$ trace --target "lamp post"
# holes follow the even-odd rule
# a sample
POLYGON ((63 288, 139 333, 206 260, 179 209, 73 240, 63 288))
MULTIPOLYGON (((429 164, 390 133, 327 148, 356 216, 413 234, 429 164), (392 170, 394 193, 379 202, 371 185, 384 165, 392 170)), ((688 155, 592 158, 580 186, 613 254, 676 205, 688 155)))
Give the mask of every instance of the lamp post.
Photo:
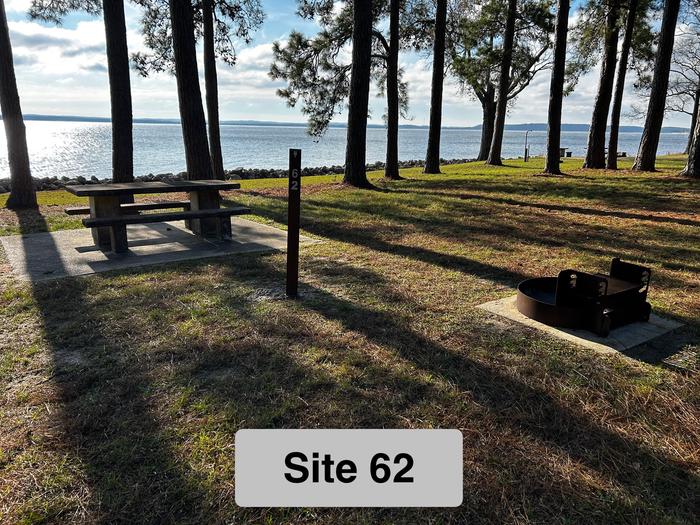
POLYGON ((528 139, 528 134, 533 130, 527 130, 525 136, 525 141, 524 158, 524 162, 528 162, 529 158, 528 139))

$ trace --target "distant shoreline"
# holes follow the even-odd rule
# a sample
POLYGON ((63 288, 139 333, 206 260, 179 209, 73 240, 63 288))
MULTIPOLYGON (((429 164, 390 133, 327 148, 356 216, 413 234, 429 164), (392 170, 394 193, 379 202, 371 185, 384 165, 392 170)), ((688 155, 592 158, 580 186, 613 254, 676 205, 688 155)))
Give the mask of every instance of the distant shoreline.
MULTIPOLYGON (((23 118, 27 121, 70 122, 110 123, 112 119, 105 117, 91 117, 68 115, 56 115, 26 114, 23 118)), ((220 122, 222 126, 251 126, 292 127, 305 128, 307 123, 248 120, 228 120, 220 122)), ((540 132, 547 131, 547 123, 526 123, 522 124, 506 124, 505 129, 509 131, 535 131, 540 132)), ((180 119, 134 118, 134 124, 157 124, 180 125, 180 119)), ((589 124, 562 124, 562 132, 588 132, 589 124)), ((689 128, 668 126, 662 128, 662 133, 690 133, 689 128)), ((443 126, 444 130, 472 130, 477 131, 481 129, 481 124, 473 126, 443 126)), ((644 129, 640 126, 620 126, 620 132, 627 133, 641 133, 644 129)), ((428 125, 401 124, 400 129, 428 129, 428 125)), ((331 123, 329 128, 343 129, 347 127, 345 123, 331 123)), ((368 124, 368 128, 385 128, 383 124, 368 124)))

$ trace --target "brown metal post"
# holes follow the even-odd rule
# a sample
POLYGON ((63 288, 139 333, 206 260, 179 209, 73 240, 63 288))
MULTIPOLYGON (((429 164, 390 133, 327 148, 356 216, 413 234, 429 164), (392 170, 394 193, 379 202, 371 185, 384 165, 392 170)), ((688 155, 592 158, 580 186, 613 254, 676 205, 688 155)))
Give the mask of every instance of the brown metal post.
POLYGON ((295 298, 298 296, 299 254, 300 203, 301 179, 301 149, 289 149, 289 173, 288 214, 287 253, 287 262, 286 293, 288 297, 295 298))

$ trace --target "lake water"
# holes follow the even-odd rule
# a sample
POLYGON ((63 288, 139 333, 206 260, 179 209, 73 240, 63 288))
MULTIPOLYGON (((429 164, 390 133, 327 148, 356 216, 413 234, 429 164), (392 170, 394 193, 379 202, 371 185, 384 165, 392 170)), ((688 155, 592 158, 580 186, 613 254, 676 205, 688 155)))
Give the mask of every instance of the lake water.
MULTIPOLYGON (((64 176, 73 177, 77 176, 107 178, 111 176, 111 133, 109 124, 99 123, 27 121, 28 142, 34 177, 64 176)), ((288 148, 293 147, 303 149, 303 165, 313 167, 344 164, 345 128, 331 128, 322 139, 316 141, 307 135, 303 127, 226 125, 221 128, 223 154, 226 168, 283 168, 287 166, 288 148)), ((167 124, 136 124, 134 128, 135 175, 183 171, 185 167, 183 144, 179 125, 167 124)), ((441 144, 441 158, 474 158, 479 150, 480 130, 443 129, 441 144)), ((399 155, 402 160, 424 159, 427 141, 427 129, 400 129, 399 155)), ((367 139, 367 162, 383 161, 385 157, 385 129, 369 128, 367 139)), ((506 130, 502 155, 507 158, 523 155, 525 132, 506 130)), ((682 133, 663 133, 660 139, 659 154, 682 152, 688 137, 682 133)), ((564 132, 562 136, 562 146, 570 149, 575 157, 585 155, 587 136, 586 132, 564 132)), ((638 147, 641 133, 622 133, 619 150, 634 156, 638 147)), ((531 155, 544 155, 546 141, 546 132, 530 132, 531 155)), ((0 178, 9 177, 4 131, 0 132, 0 178)))

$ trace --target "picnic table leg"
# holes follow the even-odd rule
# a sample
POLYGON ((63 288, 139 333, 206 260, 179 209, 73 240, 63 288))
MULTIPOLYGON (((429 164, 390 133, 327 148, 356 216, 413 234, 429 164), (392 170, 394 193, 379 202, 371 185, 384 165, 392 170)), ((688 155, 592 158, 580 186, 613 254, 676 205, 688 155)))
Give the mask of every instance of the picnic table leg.
MULTIPOLYGON (((190 203, 191 210, 219 209, 220 205, 220 196, 217 190, 190 191, 190 203)), ((205 237, 223 238, 221 224, 219 217, 209 219, 194 219, 190 220, 189 228, 196 234, 205 237)))
MULTIPOLYGON (((107 217, 115 216, 120 214, 120 201, 119 197, 109 196, 89 196, 90 215, 92 218, 107 217)), ((91 229, 93 240, 98 247, 108 249, 111 245, 111 236, 109 227, 95 227, 91 229)))
POLYGON ((126 229, 126 225, 122 224, 120 225, 112 225, 110 228, 110 240, 111 248, 114 253, 126 253, 128 250, 128 246, 126 229))
POLYGON ((223 240, 232 240, 231 220, 231 216, 226 216, 218 219, 217 237, 223 240))

